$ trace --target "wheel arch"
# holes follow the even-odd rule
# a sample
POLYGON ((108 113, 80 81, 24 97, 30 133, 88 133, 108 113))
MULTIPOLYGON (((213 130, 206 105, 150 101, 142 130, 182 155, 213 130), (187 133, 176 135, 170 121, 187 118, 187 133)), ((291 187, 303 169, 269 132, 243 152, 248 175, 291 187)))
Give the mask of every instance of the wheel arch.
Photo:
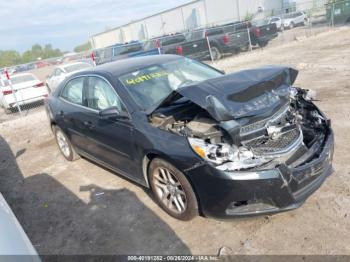
MULTIPOLYGON (((160 152, 155 152, 151 151, 153 152, 148 152, 144 157, 142 163, 142 171, 146 182, 147 188, 150 188, 149 179, 149 174, 148 172, 150 163, 154 160, 152 159, 158 158, 162 159, 168 162, 174 166, 174 167, 178 168, 176 164, 173 160, 164 154, 160 152)), ((202 208, 201 206, 201 202, 199 198, 199 193, 198 195, 197 189, 193 184, 193 182, 187 174, 181 170, 178 170, 184 174, 191 186, 196 198, 197 203, 198 211, 201 216, 203 216, 202 208)))

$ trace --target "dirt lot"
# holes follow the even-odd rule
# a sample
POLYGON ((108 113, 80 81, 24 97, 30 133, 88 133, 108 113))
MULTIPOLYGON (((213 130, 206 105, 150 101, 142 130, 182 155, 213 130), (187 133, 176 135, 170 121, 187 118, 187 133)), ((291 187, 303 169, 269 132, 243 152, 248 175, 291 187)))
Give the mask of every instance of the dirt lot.
POLYGON ((24 117, 0 123, 0 190, 7 200, 33 243, 40 254, 217 254, 220 247, 227 246, 227 252, 233 254, 350 254, 350 179, 350 164, 348 154, 350 147, 350 28, 343 27, 306 39, 251 53, 246 53, 217 62, 217 66, 229 72, 266 64, 287 64, 298 68, 300 72, 296 85, 316 90, 320 99, 317 103, 332 120, 336 138, 334 162, 335 172, 314 195, 310 197, 302 207, 296 210, 271 216, 221 221, 199 217, 189 222, 178 221, 165 214, 153 201, 146 190, 84 159, 71 163, 64 160, 58 150, 48 127, 45 113, 41 110, 24 117))

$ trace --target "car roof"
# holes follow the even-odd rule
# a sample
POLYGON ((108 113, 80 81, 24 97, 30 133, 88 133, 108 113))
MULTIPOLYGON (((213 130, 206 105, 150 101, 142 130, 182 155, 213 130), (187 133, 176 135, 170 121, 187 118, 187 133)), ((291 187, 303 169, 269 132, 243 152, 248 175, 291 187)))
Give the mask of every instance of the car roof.
POLYGON ((15 78, 16 77, 29 75, 35 77, 37 80, 37 78, 34 74, 30 73, 17 73, 12 75, 11 74, 10 78, 15 78))
POLYGON ((65 68, 69 66, 80 64, 89 64, 88 62, 78 61, 80 62, 75 62, 67 63, 60 65, 59 64, 56 68, 64 69, 65 68))
POLYGON ((114 76, 119 76, 129 72, 138 70, 138 69, 153 65, 167 62, 174 61, 181 58, 183 56, 171 55, 148 55, 150 56, 135 57, 119 60, 105 64, 94 67, 92 71, 97 72, 105 73, 106 72, 111 74, 114 76))

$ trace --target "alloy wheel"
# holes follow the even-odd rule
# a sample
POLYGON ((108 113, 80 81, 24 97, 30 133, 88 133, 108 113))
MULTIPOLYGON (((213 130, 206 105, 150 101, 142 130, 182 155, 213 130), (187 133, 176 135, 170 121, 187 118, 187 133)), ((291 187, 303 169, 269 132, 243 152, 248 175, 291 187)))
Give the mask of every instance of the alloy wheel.
POLYGON ((174 174, 168 169, 163 167, 159 167, 154 170, 153 181, 155 188, 156 193, 161 202, 170 210, 175 213, 180 214, 186 211, 187 207, 187 201, 186 194, 181 184, 174 174))
POLYGON ((68 142, 64 134, 59 130, 56 132, 57 142, 59 147, 64 156, 68 158, 70 154, 70 150, 68 142))

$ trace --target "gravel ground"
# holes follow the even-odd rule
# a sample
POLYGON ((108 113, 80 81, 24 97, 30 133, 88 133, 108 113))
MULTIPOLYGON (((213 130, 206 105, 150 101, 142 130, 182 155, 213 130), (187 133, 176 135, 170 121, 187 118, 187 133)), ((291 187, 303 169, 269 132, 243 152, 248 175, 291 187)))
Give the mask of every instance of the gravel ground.
POLYGON ((0 190, 9 203, 33 243, 40 254, 217 254, 220 247, 226 247, 227 254, 350 254, 350 219, 349 161, 350 129, 350 28, 342 27, 308 38, 250 53, 246 53, 217 62, 216 66, 229 72, 269 64, 285 64, 294 66, 300 70, 296 85, 316 90, 320 101, 316 103, 332 120, 336 141, 334 161, 335 174, 329 177, 320 189, 308 199, 304 205, 296 210, 271 216, 265 216, 243 219, 234 219, 222 221, 200 217, 188 222, 177 221, 166 214, 155 204, 147 191, 115 174, 83 159, 73 162, 66 162, 58 151, 48 126, 46 115, 41 109, 23 118, 17 118, 0 124, 0 190))

